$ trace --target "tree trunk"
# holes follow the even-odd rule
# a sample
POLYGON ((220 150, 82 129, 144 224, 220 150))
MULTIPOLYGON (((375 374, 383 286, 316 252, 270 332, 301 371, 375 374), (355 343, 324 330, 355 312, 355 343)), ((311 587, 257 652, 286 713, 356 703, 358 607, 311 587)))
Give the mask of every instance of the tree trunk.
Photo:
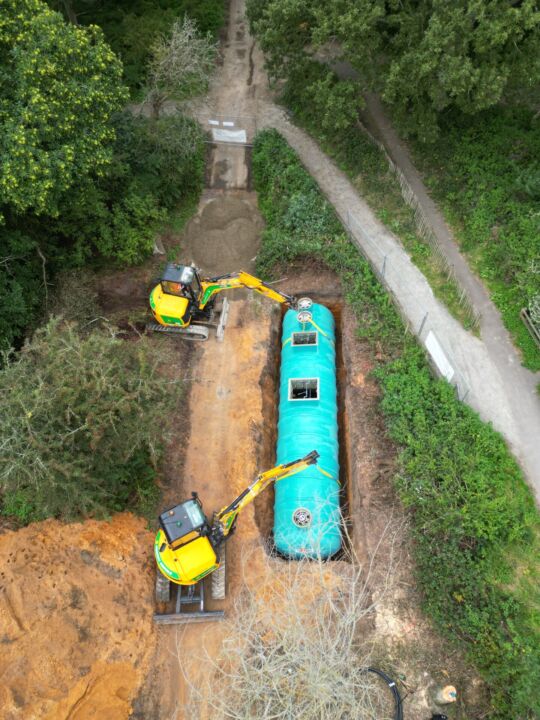
POLYGON ((78 25, 77 15, 73 7, 71 0, 63 0, 64 9, 68 19, 70 23, 74 25, 78 25))

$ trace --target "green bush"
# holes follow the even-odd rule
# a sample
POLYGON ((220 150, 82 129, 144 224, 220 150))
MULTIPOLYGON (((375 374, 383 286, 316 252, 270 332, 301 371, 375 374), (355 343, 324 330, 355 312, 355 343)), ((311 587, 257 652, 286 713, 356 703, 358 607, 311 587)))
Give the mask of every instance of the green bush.
POLYGON ((166 214, 159 207, 154 196, 149 194, 143 195, 132 189, 121 201, 112 206, 109 222, 104 225, 96 242, 97 249, 102 256, 115 258, 124 265, 132 265, 140 262, 151 254, 154 244, 154 239, 159 225, 163 223, 166 214))
POLYGON ((254 180, 266 226, 258 259, 259 271, 267 275, 296 258, 308 256, 322 260, 339 274, 348 300, 358 320, 358 332, 378 349, 377 357, 385 359, 376 372, 383 394, 382 406, 389 433, 401 449, 396 486, 410 517, 419 583, 424 595, 425 609, 448 639, 464 648, 491 688, 494 719, 529 720, 540 712, 538 681, 540 670, 540 595, 539 591, 540 523, 532 495, 501 437, 466 406, 459 402, 447 382, 433 379, 422 351, 407 334, 389 297, 345 234, 317 187, 285 140, 275 131, 265 131, 257 136, 253 154, 254 180))
POLYGON ((122 190, 121 184, 127 178, 132 178, 141 191, 151 193, 162 207, 170 211, 194 195, 198 196, 202 190, 204 179, 205 153, 204 136, 197 121, 181 114, 150 120, 127 112, 115 117, 114 122, 117 137, 115 147, 115 157, 126 169, 115 181, 110 193, 122 190))
POLYGON ((163 445, 164 419, 179 390, 159 376, 155 344, 142 339, 136 343, 120 340, 107 330, 95 330, 84 338, 79 335, 75 326, 52 319, 47 326, 37 331, 32 342, 0 372, 0 507, 3 514, 12 515, 24 523, 53 516, 68 520, 90 516, 100 517, 127 508, 136 510, 154 490, 155 468, 163 445))

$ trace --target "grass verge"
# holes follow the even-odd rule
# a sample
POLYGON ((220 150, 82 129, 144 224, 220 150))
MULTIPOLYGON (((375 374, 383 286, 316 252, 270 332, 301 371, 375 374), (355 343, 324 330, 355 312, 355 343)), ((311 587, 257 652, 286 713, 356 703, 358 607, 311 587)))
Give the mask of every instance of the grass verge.
POLYGON ((266 227, 258 260, 258 273, 272 277, 297 257, 317 257, 341 276, 347 300, 357 315, 359 336, 372 344, 381 362, 376 372, 383 394, 382 406, 390 436, 401 446, 396 486, 410 517, 419 585, 423 592, 425 610, 442 633, 464 649, 490 686, 493 718, 533 718, 540 710, 537 680, 540 672, 540 594, 538 589, 540 546, 540 519, 530 491, 500 435, 457 399, 453 390, 445 381, 432 378, 424 354, 406 330, 391 300, 367 264, 352 245, 331 208, 290 147, 276 131, 265 131, 257 136, 253 153, 253 174, 266 227))

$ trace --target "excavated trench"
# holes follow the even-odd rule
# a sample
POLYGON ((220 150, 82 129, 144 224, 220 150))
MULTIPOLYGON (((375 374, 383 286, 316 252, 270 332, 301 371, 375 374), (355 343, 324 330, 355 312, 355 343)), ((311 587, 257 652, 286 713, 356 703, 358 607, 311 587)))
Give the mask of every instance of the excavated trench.
MULTIPOLYGON (((338 428, 340 479, 341 488, 340 503, 345 526, 343 537, 343 550, 331 559, 344 559, 347 555, 349 541, 353 534, 351 486, 351 458, 349 437, 347 427, 347 415, 345 402, 348 380, 346 366, 343 359, 342 335, 343 299, 337 296, 330 297, 313 292, 307 292, 313 301, 322 303, 332 312, 335 322, 337 387, 338 391, 338 428)), ((279 385, 281 358, 281 343, 282 325, 285 308, 273 322, 268 347, 268 360, 260 380, 260 384, 263 401, 263 429, 259 433, 257 465, 261 468, 270 468, 276 463, 276 451, 279 396, 279 385)), ((268 552, 273 553, 272 534, 275 492, 273 487, 267 490, 255 500, 255 520, 268 552)))

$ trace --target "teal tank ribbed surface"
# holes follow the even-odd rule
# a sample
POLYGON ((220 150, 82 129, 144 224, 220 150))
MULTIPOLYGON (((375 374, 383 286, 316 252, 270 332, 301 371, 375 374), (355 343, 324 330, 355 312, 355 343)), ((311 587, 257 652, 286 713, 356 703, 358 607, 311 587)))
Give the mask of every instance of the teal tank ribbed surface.
POLYGON ((274 543, 279 552, 291 558, 329 558, 341 548, 338 426, 335 339, 335 323, 331 312, 324 306, 314 303, 311 308, 312 322, 299 323, 296 311, 288 310, 284 317, 282 339, 277 447, 277 463, 281 464, 301 457, 313 450, 317 450, 320 456, 317 464, 275 484, 274 543))

